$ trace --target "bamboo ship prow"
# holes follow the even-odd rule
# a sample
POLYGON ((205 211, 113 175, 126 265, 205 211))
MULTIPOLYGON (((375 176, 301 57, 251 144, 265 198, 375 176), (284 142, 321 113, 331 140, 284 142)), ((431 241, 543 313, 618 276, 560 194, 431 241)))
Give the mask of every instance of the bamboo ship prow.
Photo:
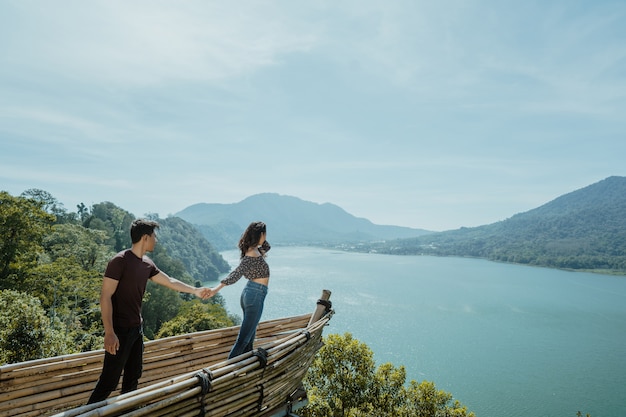
POLYGON ((324 290, 313 313, 261 322, 258 327, 254 350, 228 361, 227 356, 237 336, 239 326, 180 335, 146 342, 144 356, 143 371, 138 390, 115 396, 98 403, 85 405, 100 374, 104 352, 100 350, 0 366, 0 417, 24 416, 83 417, 110 416, 210 416, 215 417, 238 416, 253 416, 270 417, 293 416, 292 412, 308 402, 301 382, 322 343, 322 332, 334 313, 329 300, 330 291, 324 290))

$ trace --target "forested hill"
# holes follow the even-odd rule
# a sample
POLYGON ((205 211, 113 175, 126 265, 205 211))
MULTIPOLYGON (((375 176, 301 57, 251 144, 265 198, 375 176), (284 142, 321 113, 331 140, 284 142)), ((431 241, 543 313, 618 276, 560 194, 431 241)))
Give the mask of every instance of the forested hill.
POLYGON ((247 198, 240 202, 232 204, 203 203, 192 205, 177 213, 177 216, 195 225, 218 250, 234 249, 244 229, 252 221, 264 221, 268 226, 268 239, 272 244, 323 245, 327 245, 413 237, 433 232, 419 229, 397 226, 376 225, 366 219, 355 217, 337 206, 329 203, 319 204, 302 200, 296 197, 280 195, 273 193, 262 193, 247 198))
POLYGON ((491 260, 578 270, 591 270, 599 272, 626 274, 626 177, 613 176, 594 184, 564 195, 535 209, 515 215, 508 219, 492 224, 437 233, 412 239, 396 240, 370 246, 366 249, 391 254, 424 254, 446 256, 461 256, 485 258, 491 260))
MULTIPOLYGON (((107 263, 116 253, 131 246, 130 227, 135 218, 133 214, 110 202, 97 203, 90 207, 80 204, 77 212, 68 211, 47 191, 30 188, 17 197, 0 190, 0 364, 11 363, 102 348, 104 330, 98 305, 100 288, 107 263)), ((190 224, 178 218, 159 219, 155 214, 147 216, 161 224, 158 234, 159 243, 149 255, 163 272, 191 285, 200 285, 204 282, 218 279, 219 275, 230 270, 229 265, 204 237, 190 224)), ((144 335, 149 339, 234 325, 220 295, 201 301, 185 293, 181 294, 148 281, 142 311, 144 335)))
POLYGON ((202 283, 208 280, 217 280, 219 275, 229 271, 230 266, 213 246, 194 226, 180 218, 176 217, 169 217, 165 219, 157 219, 161 225, 158 235, 159 243, 165 246, 169 256, 180 261, 193 279, 202 283))

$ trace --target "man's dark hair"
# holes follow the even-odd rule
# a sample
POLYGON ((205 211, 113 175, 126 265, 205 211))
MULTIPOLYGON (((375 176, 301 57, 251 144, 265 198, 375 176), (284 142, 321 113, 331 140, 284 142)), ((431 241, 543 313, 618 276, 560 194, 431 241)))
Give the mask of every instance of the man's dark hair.
POLYGON ((132 224, 130 230, 131 240, 133 244, 139 242, 143 235, 152 235, 156 229, 160 227, 158 223, 154 221, 143 219, 136 219, 132 224))

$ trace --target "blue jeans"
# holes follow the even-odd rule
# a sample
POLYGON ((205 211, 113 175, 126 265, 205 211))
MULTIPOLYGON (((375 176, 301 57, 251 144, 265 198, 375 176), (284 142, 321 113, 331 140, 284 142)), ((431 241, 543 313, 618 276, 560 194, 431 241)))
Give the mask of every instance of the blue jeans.
POLYGON ((240 298, 240 302, 243 313, 243 318, 237 339, 229 354, 229 359, 252 350, 258 324, 259 324, 264 304, 264 300, 266 296, 268 289, 266 285, 260 284, 249 280, 247 284, 243 290, 240 298))
POLYGON ((101 401, 107 398, 117 387, 121 375, 123 370, 123 376, 121 393, 129 392, 137 389, 139 379, 142 373, 143 350, 144 350, 142 326, 133 328, 114 328, 115 332, 118 337, 120 346, 115 356, 106 351, 101 375, 88 401, 89 404, 101 401))

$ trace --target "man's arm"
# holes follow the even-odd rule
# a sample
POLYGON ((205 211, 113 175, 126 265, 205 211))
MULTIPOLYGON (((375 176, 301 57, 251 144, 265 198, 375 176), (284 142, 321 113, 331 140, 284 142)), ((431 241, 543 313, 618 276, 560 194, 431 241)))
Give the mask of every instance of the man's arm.
POLYGON ((105 333, 104 342, 104 349, 111 354, 115 355, 119 348, 119 340, 114 331, 113 324, 113 314, 112 297, 115 292, 118 285, 119 281, 106 277, 104 277, 101 290, 100 301, 101 315, 105 333))
POLYGON ((152 281, 158 284, 179 292, 189 293, 204 299, 209 297, 210 291, 208 288, 203 287, 197 288, 189 285, 169 276, 163 272, 159 272, 159 273, 151 278, 152 281))

